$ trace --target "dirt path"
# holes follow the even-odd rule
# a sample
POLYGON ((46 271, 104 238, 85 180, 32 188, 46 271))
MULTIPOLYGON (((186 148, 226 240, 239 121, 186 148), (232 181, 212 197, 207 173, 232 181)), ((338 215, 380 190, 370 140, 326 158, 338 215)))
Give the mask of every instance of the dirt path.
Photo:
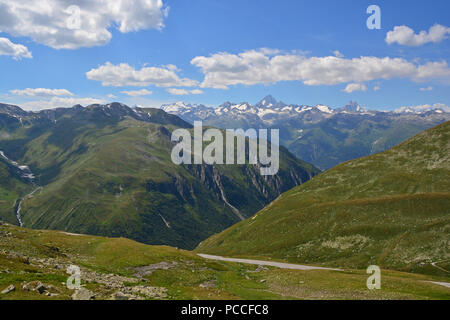
POLYGON ((295 264, 277 262, 258 260, 247 259, 229 258, 224 257, 205 254, 197 254, 199 256, 206 259, 222 261, 234 262, 247 264, 258 265, 271 266, 280 268, 285 269, 308 270, 327 270, 342 271, 342 269, 329 268, 321 267, 310 266, 295 264))
POLYGON ((449 288, 450 288, 450 283, 444 282, 439 282, 429 281, 432 283, 442 286, 449 288))

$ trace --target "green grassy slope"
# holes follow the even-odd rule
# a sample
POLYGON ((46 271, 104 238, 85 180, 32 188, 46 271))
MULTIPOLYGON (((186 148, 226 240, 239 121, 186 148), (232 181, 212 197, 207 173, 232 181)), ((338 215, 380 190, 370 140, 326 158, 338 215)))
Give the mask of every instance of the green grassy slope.
POLYGON ((294 262, 313 263, 335 266, 364 268, 371 264, 377 264, 383 267, 411 271, 437 273, 449 276, 443 269, 450 270, 450 121, 424 132, 385 152, 347 162, 317 176, 308 182, 285 193, 253 217, 235 225, 221 233, 213 236, 200 244, 197 250, 201 252, 232 256, 265 256, 294 262))
POLYGON ((13 284, 16 290, 6 294, 0 294, 0 299, 25 299, 66 300, 70 299, 74 291, 67 288, 65 284, 69 276, 66 272, 68 265, 75 265, 81 268, 81 285, 92 292, 97 300, 109 299, 120 291, 131 298, 150 299, 333 299, 450 299, 449 289, 428 281, 446 281, 441 277, 408 274, 402 272, 382 270, 382 289, 369 291, 366 287, 367 275, 364 270, 348 270, 342 271, 314 270, 308 271, 267 268, 260 270, 257 266, 205 260, 190 252, 163 246, 154 246, 146 245, 124 238, 108 238, 46 230, 34 230, 5 224, 0 221, 0 291, 13 284), (39 280, 47 289, 42 294, 25 288, 32 288, 39 280), (151 273, 141 274, 142 279, 135 274, 143 267, 153 269, 151 273), (149 291, 163 294, 149 295, 141 294, 149 291))

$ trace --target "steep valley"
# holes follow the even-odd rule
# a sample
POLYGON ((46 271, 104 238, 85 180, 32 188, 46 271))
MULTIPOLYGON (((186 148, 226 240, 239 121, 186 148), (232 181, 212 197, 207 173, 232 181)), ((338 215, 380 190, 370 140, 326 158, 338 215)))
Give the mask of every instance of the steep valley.
POLYGON ((146 243, 171 245, 179 248, 192 249, 203 239, 255 213, 283 192, 312 178, 319 170, 295 157, 282 147, 279 173, 274 176, 262 176, 257 165, 176 165, 171 162, 170 153, 174 144, 171 140, 171 131, 180 127, 190 129, 190 125, 179 118, 157 109, 133 109, 117 102, 109 105, 77 106, 67 109, 46 110, 38 113, 26 112, 15 106, 0 105, 0 117, 2 121, 0 147, 10 159, 28 165, 35 176, 36 183, 16 182, 23 189, 10 187, 1 200, 8 204, 0 213, 3 219, 12 223, 18 223, 13 211, 14 203, 23 199, 20 203, 20 213, 24 226, 35 228, 64 230, 72 232, 112 236, 123 236, 146 243), (32 195, 24 197, 34 191, 32 195))

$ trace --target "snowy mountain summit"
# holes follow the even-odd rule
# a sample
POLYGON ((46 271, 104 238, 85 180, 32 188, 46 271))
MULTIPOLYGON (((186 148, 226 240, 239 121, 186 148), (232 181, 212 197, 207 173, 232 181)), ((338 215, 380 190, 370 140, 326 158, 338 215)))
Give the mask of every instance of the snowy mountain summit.
POLYGON ((413 113, 416 114, 435 113, 440 114, 445 113, 449 113, 448 107, 438 104, 431 106, 424 106, 419 108, 405 107, 392 111, 386 111, 386 112, 369 110, 361 106, 356 101, 351 101, 343 107, 334 109, 326 105, 318 104, 314 106, 295 104, 287 104, 274 98, 272 95, 268 95, 253 105, 247 102, 235 103, 228 101, 216 108, 208 107, 202 104, 188 104, 181 102, 163 105, 161 108, 168 113, 177 115, 189 122, 201 120, 207 120, 213 123, 218 121, 237 120, 241 120, 247 123, 256 123, 270 125, 277 121, 289 120, 299 118, 311 119, 311 121, 323 120, 337 115, 356 114, 370 116, 374 116, 382 114, 390 115, 409 114, 413 113))

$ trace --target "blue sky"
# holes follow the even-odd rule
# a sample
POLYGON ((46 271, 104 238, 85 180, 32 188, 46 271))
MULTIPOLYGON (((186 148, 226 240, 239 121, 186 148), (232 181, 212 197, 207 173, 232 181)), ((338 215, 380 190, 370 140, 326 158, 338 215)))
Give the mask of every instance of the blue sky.
POLYGON ((387 110, 407 106, 442 104, 450 105, 450 39, 450 1, 367 1, 355 0, 337 1, 193 0, 187 1, 131 0, 120 8, 113 7, 110 0, 100 0, 96 6, 88 1, 51 0, 43 1, 20 1, 5 0, 0 15, 0 101, 34 109, 113 101, 156 107, 164 103, 182 101, 216 106, 226 101, 255 103, 268 93, 287 103, 315 105, 320 103, 339 108, 352 99, 371 109, 387 110), (377 4, 381 10, 381 30, 369 30, 366 25, 368 5, 377 4), (68 7, 73 4, 80 8, 81 26, 73 30, 67 27, 68 7), (388 32, 393 32, 388 42, 388 32))

